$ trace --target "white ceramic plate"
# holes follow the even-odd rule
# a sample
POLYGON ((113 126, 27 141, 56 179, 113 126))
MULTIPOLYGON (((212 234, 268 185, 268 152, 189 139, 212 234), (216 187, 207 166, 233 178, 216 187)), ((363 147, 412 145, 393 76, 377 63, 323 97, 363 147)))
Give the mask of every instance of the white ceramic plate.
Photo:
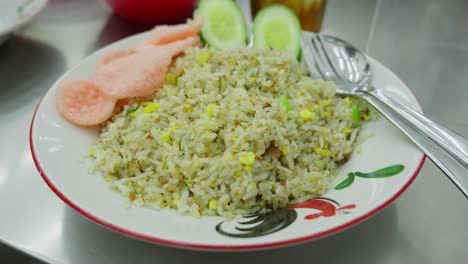
MULTIPOLYGON (((222 217, 204 217, 197 219, 190 216, 182 216, 173 210, 167 209, 159 211, 135 207, 128 208, 120 194, 110 189, 102 177, 88 174, 88 163, 81 163, 81 157, 98 137, 97 130, 80 128, 65 120, 56 110, 55 100, 58 84, 66 78, 87 78, 92 74, 99 59, 103 54, 112 50, 130 48, 149 33, 143 33, 115 43, 97 52, 85 59, 80 64, 63 75, 50 89, 39 104, 33 117, 30 133, 30 142, 33 158, 40 173, 52 190, 67 204, 88 218, 106 227, 129 236, 149 241, 173 246, 214 250, 242 250, 276 247, 314 239, 325 236, 355 225, 386 207, 402 193, 415 178, 424 162, 424 155, 398 130, 383 118, 365 124, 364 133, 373 135, 362 144, 347 163, 340 168, 336 179, 332 189, 322 197, 305 202, 293 208, 284 209, 257 219, 264 220, 253 224, 243 224, 239 221, 223 222, 222 217), (377 170, 392 166, 375 174, 356 174, 353 182, 346 180, 349 172, 369 172, 377 170), (236 230, 235 227, 253 227, 258 227, 246 232, 236 230)), ((370 59, 374 74, 374 85, 420 110, 418 103, 407 87, 389 70, 377 61, 370 59)))
POLYGON ((8 37, 10 33, 24 25, 37 15, 47 4, 48 0, 4 0, 0 2, 0 44, 5 41, 8 37))

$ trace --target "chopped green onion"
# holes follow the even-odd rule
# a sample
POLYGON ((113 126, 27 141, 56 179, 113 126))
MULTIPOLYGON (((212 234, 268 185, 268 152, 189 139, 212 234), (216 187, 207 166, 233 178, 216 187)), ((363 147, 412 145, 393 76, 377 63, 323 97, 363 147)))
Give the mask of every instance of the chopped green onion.
POLYGON ((360 124, 360 114, 359 107, 358 105, 354 105, 352 111, 352 115, 353 123, 357 126, 361 125, 360 124))
POLYGON ((286 96, 283 95, 280 99, 281 104, 283 104, 285 108, 286 112, 288 112, 292 110, 293 108, 292 106, 286 97, 286 96))

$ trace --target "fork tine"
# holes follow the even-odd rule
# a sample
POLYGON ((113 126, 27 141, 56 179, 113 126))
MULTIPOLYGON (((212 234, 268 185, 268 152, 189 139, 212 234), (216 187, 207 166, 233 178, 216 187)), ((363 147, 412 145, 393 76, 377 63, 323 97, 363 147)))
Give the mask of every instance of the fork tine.
POLYGON ((325 79, 326 77, 318 70, 319 68, 318 66, 313 51, 312 53, 313 48, 311 43, 311 39, 313 38, 314 33, 304 32, 301 34, 302 54, 303 58, 305 62, 308 67, 308 69, 313 78, 318 79, 325 79))

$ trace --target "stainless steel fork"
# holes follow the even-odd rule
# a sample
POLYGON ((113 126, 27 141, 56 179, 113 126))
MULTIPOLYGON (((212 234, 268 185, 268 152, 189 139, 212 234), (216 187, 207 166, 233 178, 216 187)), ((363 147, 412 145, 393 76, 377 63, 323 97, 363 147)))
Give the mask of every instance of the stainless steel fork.
POLYGON ((330 36, 324 36, 315 33, 303 32, 301 41, 303 50, 303 58, 307 65, 312 76, 319 79, 330 80, 336 82, 337 93, 343 95, 357 96, 367 101, 383 114, 386 118, 403 131, 454 183, 468 199, 468 154, 466 150, 468 146, 466 139, 452 131, 428 119, 419 113, 394 99, 385 95, 371 85, 372 71, 365 55, 343 40, 330 36), (332 47, 333 53, 327 49, 326 44, 332 47))

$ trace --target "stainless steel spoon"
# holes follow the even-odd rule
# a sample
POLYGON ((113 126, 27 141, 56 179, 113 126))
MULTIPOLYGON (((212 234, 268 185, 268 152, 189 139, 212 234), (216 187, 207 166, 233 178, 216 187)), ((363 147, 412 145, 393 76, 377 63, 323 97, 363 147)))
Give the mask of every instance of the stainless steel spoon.
POLYGON ((361 97, 373 105, 388 119, 398 127, 420 147, 426 154, 456 185, 468 199, 468 140, 449 129, 433 121, 411 108, 382 93, 379 89, 374 88, 370 83, 372 76, 371 67, 365 55, 347 42, 332 36, 303 32, 301 41, 303 48, 303 58, 313 76, 317 78, 334 81, 337 85, 337 94, 350 95, 361 97))

